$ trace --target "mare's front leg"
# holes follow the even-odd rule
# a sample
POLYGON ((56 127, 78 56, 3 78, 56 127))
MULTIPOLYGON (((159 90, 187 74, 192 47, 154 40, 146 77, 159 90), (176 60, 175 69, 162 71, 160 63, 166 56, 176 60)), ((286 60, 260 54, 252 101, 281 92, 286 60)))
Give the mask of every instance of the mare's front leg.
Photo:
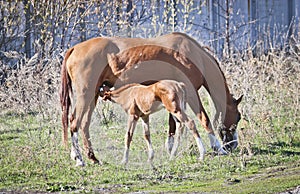
POLYGON ((125 166, 128 162, 129 150, 131 141, 132 141, 133 134, 137 123, 138 117, 134 115, 129 115, 127 126, 127 131, 125 137, 125 147, 124 154, 122 162, 122 164, 125 164, 125 166))
POLYGON ((152 161, 154 157, 154 152, 152 146, 150 137, 149 120, 149 116, 146 116, 142 117, 143 122, 142 123, 142 124, 144 132, 144 137, 146 141, 148 149, 148 163, 149 161, 152 165, 152 161))
POLYGON ((200 98, 197 92, 196 93, 193 98, 190 96, 188 96, 188 103, 190 106, 192 110, 200 121, 201 124, 204 128, 208 134, 208 135, 210 142, 211 148, 215 151, 222 155, 226 155, 227 153, 222 147, 219 141, 216 137, 212 128, 212 126, 209 118, 200 100, 200 98))

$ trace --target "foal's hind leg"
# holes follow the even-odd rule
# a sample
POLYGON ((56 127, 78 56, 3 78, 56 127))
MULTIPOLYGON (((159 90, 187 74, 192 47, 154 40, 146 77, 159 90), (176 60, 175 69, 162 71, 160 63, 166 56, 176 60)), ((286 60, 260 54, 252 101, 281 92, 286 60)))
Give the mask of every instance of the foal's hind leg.
MULTIPOLYGON (((199 158, 202 162, 204 160, 204 156, 206 152, 206 150, 199 134, 196 128, 194 121, 191 119, 183 112, 177 111, 179 112, 174 113, 174 114, 179 121, 181 126, 183 122, 184 124, 187 128, 191 130, 195 140, 196 141, 200 156, 199 158)), ((181 128, 180 133, 178 136, 182 136, 181 135, 183 131, 181 128)), ((174 147, 175 149, 175 146, 174 147)), ((173 150, 172 151, 173 153, 173 150)))
POLYGON ((196 126, 193 120, 188 117, 187 116, 187 120, 185 122, 185 126, 192 131, 193 136, 196 142, 199 152, 200 156, 199 158, 202 162, 204 159, 204 155, 205 157, 206 150, 201 138, 197 129, 196 130, 196 126))

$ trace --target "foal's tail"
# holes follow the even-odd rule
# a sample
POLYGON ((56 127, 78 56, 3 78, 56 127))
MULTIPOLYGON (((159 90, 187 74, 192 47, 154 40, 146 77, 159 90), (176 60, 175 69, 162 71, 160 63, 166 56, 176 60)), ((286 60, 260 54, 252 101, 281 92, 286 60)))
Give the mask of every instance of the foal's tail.
POLYGON ((180 100, 181 102, 181 107, 185 112, 186 108, 187 98, 186 85, 182 82, 178 83, 180 84, 180 88, 182 91, 182 95, 180 100))
POLYGON ((62 63, 61 70, 61 83, 60 96, 60 100, 62 111, 62 115, 63 135, 63 143, 67 148, 68 142, 68 119, 69 111, 71 104, 70 93, 72 93, 72 82, 66 68, 66 64, 67 60, 73 51, 73 48, 72 48, 68 50, 62 63))

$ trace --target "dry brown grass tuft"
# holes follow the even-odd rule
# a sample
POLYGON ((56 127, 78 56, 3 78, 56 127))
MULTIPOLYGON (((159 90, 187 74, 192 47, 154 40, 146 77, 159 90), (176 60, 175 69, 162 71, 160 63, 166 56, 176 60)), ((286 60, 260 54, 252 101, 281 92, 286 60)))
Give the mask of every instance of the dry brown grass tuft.
POLYGON ((300 94, 300 69, 299 52, 300 40, 295 38, 293 42, 278 50, 271 50, 261 55, 255 57, 251 52, 244 52, 231 57, 222 63, 225 75, 228 79, 229 84, 234 94, 244 94, 244 100, 241 107, 242 111, 243 119, 240 125, 242 130, 240 131, 241 147, 246 149, 251 152, 250 148, 254 138, 259 140, 260 144, 267 144, 277 142, 284 142, 291 145, 299 141, 299 126, 300 116, 299 112, 300 94))
POLYGON ((15 62, 15 66, 6 66, 4 65, 1 73, 2 77, 0 88, 0 109, 6 112, 11 112, 23 114, 24 113, 40 113, 48 116, 53 115, 53 111, 56 111, 59 100, 58 99, 58 92, 60 80, 60 59, 56 57, 50 60, 46 58, 40 57, 38 53, 34 55, 30 60, 18 53, 14 52, 15 53, 6 53, 6 56, 13 58, 15 62))

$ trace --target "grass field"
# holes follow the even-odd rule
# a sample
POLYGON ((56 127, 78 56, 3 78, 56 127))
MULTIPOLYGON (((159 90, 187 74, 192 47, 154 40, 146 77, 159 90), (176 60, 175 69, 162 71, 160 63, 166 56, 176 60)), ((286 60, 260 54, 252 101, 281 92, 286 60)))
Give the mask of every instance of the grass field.
MULTIPOLYGON (((126 115, 117 107, 107 104, 98 107, 91 125, 92 140, 96 154, 103 162, 103 166, 93 165, 87 161, 87 167, 75 167, 75 163, 69 158, 69 152, 61 147, 61 128, 58 114, 51 118, 46 118, 34 113, 22 115, 10 113, 0 115, 0 192, 59 192, 64 191, 90 193, 98 192, 125 193, 137 192, 141 193, 180 192, 237 193, 273 193, 285 191, 300 186, 300 155, 299 132, 294 142, 284 141, 263 144, 258 140, 253 139, 252 148, 253 156, 249 155, 246 149, 241 151, 242 147, 227 156, 217 156, 212 154, 210 148, 205 160, 202 164, 197 160, 195 144, 190 133, 186 133, 177 158, 173 161, 168 161, 168 155, 164 148, 164 143, 167 133, 167 115, 165 111, 157 113, 151 117, 152 140, 155 152, 154 164, 157 169, 153 170, 147 162, 146 144, 143 139, 141 127, 138 125, 131 148, 128 167, 125 167, 119 163, 122 157, 125 126, 126 115), (105 123, 104 115, 111 122, 105 123), (106 112, 100 110, 111 110, 106 112)), ((208 149, 208 139, 201 128, 200 131, 208 149)))

